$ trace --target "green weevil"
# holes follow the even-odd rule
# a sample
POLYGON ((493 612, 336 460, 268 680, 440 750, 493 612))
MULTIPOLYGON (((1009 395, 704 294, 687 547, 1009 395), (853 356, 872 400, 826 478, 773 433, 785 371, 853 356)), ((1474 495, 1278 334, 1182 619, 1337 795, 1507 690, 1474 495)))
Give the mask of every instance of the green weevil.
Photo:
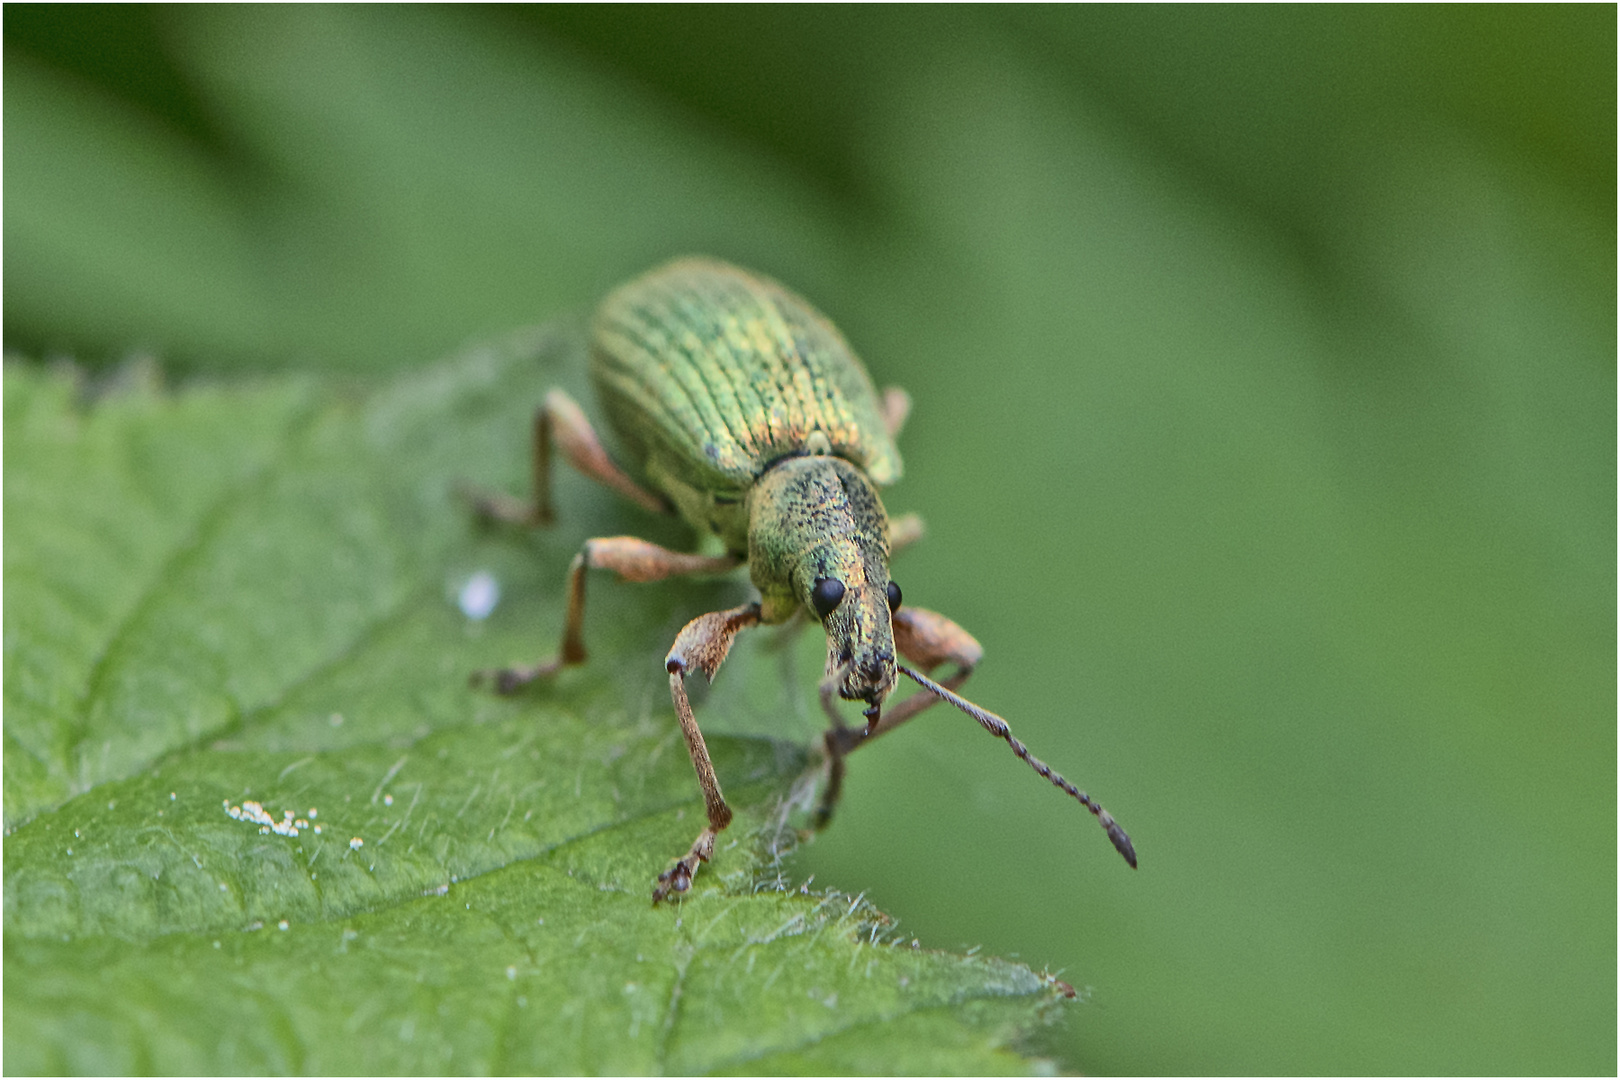
POLYGON ((802 298, 767 278, 709 258, 683 258, 651 271, 608 294, 595 313, 589 351, 589 374, 622 450, 624 469, 609 456, 579 406, 560 390, 551 390, 536 414, 532 432, 533 497, 528 502, 498 494, 472 493, 475 510, 487 518, 541 526, 551 522, 550 459, 554 446, 575 468, 653 513, 677 513, 699 531, 716 535, 726 554, 714 556, 678 552, 629 536, 588 539, 568 568, 566 623, 558 655, 535 665, 476 673, 505 694, 587 658, 583 638, 586 570, 605 569, 633 582, 722 573, 747 562, 759 600, 700 616, 681 629, 666 659, 672 700, 707 807, 707 824, 686 853, 657 878, 653 901, 685 892, 731 818, 684 685, 694 668, 712 681, 739 631, 761 624, 782 624, 804 612, 825 628, 828 654, 819 696, 832 725, 823 738, 828 776, 814 824, 825 825, 840 794, 846 755, 942 699, 970 715, 1045 778, 1094 813, 1120 854, 1135 868, 1136 854, 1125 832, 1104 808, 1032 755, 1002 719, 955 694, 982 657, 980 644, 952 620, 931 611, 901 604, 901 590, 888 574, 891 553, 922 534, 913 514, 891 521, 876 490, 899 479, 903 467, 894 440, 909 412, 910 398, 896 387, 878 394, 863 364, 834 325, 802 298), (834 697, 865 703, 863 726, 846 725, 834 697), (899 673, 923 689, 884 712, 899 673), (956 670, 936 683, 928 674, 946 662, 956 670))

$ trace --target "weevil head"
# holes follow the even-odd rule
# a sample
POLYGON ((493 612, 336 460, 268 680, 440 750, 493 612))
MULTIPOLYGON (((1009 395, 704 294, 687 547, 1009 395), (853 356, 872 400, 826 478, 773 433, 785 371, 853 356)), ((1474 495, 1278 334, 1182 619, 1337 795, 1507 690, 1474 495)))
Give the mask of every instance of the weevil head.
POLYGON ((867 715, 874 718, 896 679, 890 596, 899 597, 888 576, 889 530, 887 515, 871 481, 853 464, 830 455, 787 458, 773 466, 755 483, 749 498, 749 553, 752 576, 761 593, 763 621, 780 623, 801 607, 825 628, 828 649, 826 675, 841 698, 867 702, 867 715))

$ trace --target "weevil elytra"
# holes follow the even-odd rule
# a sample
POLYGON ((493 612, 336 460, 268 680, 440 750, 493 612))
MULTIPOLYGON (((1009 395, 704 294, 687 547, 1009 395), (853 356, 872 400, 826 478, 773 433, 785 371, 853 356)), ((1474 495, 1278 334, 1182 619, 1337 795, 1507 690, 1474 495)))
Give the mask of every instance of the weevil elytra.
POLYGON ((910 397, 895 387, 880 394, 840 332, 807 302, 773 281, 712 259, 685 258, 653 270, 610 293, 597 310, 591 333, 589 374, 625 457, 623 469, 608 455, 579 406, 559 389, 549 393, 536 414, 532 432, 533 495, 529 502, 498 494, 472 493, 475 509, 486 517, 529 525, 551 523, 550 459, 554 446, 577 469, 653 513, 677 513, 698 530, 718 536, 726 555, 679 553, 630 536, 588 539, 568 569, 565 627, 557 656, 531 666, 475 674, 506 694, 586 659, 583 631, 586 571, 605 568, 632 582, 721 573, 747 562, 759 600, 700 616, 680 630, 666 660, 672 699, 706 805, 708 823, 685 854, 657 879, 653 901, 684 892, 731 819, 684 685, 694 669, 713 680, 739 631, 761 624, 781 624, 803 611, 826 629, 827 659, 819 696, 832 725, 823 738, 828 775, 815 824, 825 825, 840 794, 847 754, 943 700, 970 715, 1040 774, 1090 810, 1132 868, 1137 859, 1127 834, 1099 804, 1032 755, 1002 719, 955 694, 982 657, 979 642, 942 614, 906 605, 889 573, 890 553, 922 533, 913 515, 891 521, 876 490, 899 479, 902 466, 894 441, 909 411, 910 397), (865 702, 863 726, 846 725, 833 698, 865 702), (918 683, 921 690, 884 712, 899 673, 918 683), (928 674, 944 663, 956 669, 937 683, 928 674))

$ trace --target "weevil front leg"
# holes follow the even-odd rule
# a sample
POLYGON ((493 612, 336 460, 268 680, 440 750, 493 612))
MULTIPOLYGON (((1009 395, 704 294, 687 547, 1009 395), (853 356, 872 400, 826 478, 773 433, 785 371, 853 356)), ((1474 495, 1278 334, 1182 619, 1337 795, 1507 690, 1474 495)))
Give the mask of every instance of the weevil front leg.
POLYGON ((586 571, 592 569, 611 569, 623 580, 633 582, 652 582, 676 576, 724 573, 740 564, 732 555, 713 557, 673 551, 635 537, 621 536, 588 539, 570 564, 567 579, 567 607, 563 634, 557 655, 534 665, 476 672, 472 678, 474 683, 491 682, 498 693, 509 694, 538 679, 551 676, 563 667, 584 662, 587 656, 583 638, 586 571))
POLYGON ((711 860, 717 835, 730 823, 733 814, 725 801, 685 689, 685 678, 692 669, 700 670, 711 683, 739 631, 760 623, 760 605, 756 602, 733 609, 705 614, 687 624, 677 637, 666 659, 672 698, 698 782, 705 799, 707 824, 686 853, 659 877, 652 897, 655 905, 672 893, 686 892, 701 863, 711 860))
POLYGON ((654 513, 669 513, 671 508, 665 499, 636 483, 611 460, 581 407, 561 389, 551 389, 533 417, 531 448, 532 491, 529 503, 501 493, 467 489, 463 490, 477 514, 488 519, 529 526, 547 526, 554 519, 551 498, 551 452, 554 444, 575 469, 654 513))
MULTIPOLYGON (((896 650, 926 674, 943 664, 955 664, 956 671, 940 682, 946 689, 954 691, 964 684, 983 657, 983 648, 975 638, 952 620, 934 611, 913 607, 904 607, 892 616, 892 625, 896 650)), ((865 734, 867 740, 893 730, 941 700, 937 695, 921 690, 885 712, 865 734)))
MULTIPOLYGON (((978 641, 950 619, 927 609, 904 607, 893 613, 891 623, 895 645, 900 654, 927 673, 944 663, 954 663, 957 670, 940 684, 950 691, 962 686, 982 658, 983 650, 978 641)), ((857 747, 897 727, 942 699, 935 694, 922 690, 880 714, 878 721, 863 728, 847 727, 833 705, 832 679, 823 684, 822 705, 833 725, 823 736, 828 760, 828 781, 813 821, 816 829, 826 826, 841 795, 845 757, 857 747)))

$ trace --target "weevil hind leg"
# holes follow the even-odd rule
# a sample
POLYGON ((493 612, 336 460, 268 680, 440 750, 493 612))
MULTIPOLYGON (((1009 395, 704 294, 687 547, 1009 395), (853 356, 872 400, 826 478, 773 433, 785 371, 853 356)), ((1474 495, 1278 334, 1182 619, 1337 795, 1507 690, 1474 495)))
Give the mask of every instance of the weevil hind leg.
POLYGON ((588 657, 583 635, 587 570, 604 569, 616 572, 622 581, 649 582, 679 576, 725 573, 739 564, 739 559, 729 555, 714 557, 673 551, 639 538, 622 536, 588 539, 570 564, 566 580, 567 606, 562 638, 556 656, 533 665, 475 672, 471 679, 475 685, 490 684, 499 693, 510 694, 537 680, 551 676, 564 667, 582 663, 588 657))
POLYGON ((653 513, 671 513, 667 500, 636 483, 613 462, 580 406, 561 389, 552 389, 533 416, 531 443, 531 500, 526 502, 500 492, 490 492, 463 485, 457 489, 480 518, 531 527, 546 526, 554 519, 551 495, 551 453, 554 445, 576 470, 653 513))
POLYGON ((711 859, 717 835, 729 825, 733 814, 725 801, 701 731, 695 719, 685 687, 685 679, 692 670, 700 670, 711 683, 728 652, 737 633, 760 622, 760 604, 752 603, 734 609, 706 614, 688 623, 677 637, 666 659, 673 703, 705 803, 707 824, 686 853, 658 877, 652 897, 655 904, 671 895, 686 893, 701 864, 711 859))

